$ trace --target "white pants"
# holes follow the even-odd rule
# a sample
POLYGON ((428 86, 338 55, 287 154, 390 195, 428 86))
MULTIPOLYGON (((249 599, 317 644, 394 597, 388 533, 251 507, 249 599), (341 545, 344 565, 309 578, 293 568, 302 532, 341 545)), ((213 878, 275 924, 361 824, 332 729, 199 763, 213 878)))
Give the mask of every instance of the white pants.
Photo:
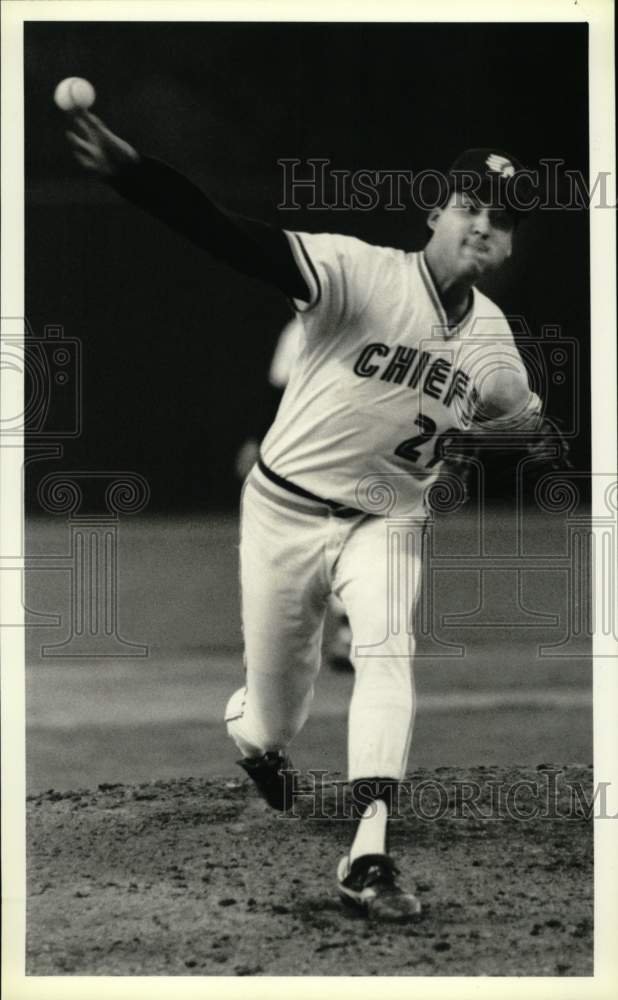
POLYGON ((347 519, 335 516, 326 508, 273 485, 255 466, 246 482, 242 496, 240 553, 242 614, 245 648, 246 687, 232 695, 226 711, 227 729, 245 757, 287 747, 307 720, 319 667, 324 613, 331 591, 340 598, 348 615, 353 636, 351 654, 355 675, 348 725, 348 780, 377 777, 401 779, 405 775, 415 709, 412 664, 414 649, 413 614, 420 576, 424 515, 395 520, 360 513, 347 519))

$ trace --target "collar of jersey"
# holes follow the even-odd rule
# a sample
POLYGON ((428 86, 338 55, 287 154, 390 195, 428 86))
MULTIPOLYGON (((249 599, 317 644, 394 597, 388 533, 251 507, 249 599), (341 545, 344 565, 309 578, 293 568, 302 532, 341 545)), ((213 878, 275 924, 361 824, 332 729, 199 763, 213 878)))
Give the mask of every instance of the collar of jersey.
POLYGON ((472 287, 472 294, 469 308, 458 323, 449 326, 447 317, 425 259, 424 251, 422 251, 416 255, 420 274, 439 321, 445 339, 450 339, 457 334, 461 335, 471 319, 474 309, 476 290, 472 287))

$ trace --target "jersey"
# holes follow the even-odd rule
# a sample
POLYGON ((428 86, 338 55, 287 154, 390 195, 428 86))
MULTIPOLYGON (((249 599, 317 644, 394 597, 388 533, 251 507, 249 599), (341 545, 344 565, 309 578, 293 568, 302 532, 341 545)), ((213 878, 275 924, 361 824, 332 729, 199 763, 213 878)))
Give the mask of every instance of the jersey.
POLYGON ((482 390, 483 379, 495 364, 523 366, 508 323, 500 308, 476 288, 472 288, 468 312, 456 326, 450 327, 423 254, 370 245, 347 235, 287 233, 294 256, 312 295, 309 302, 295 301, 302 324, 301 344, 276 417, 262 444, 262 458, 274 472, 312 493, 352 508, 371 509, 376 489, 389 491, 388 514, 399 516, 420 511, 426 491, 440 473, 445 441, 458 431, 469 430, 482 390))
POLYGON ((288 383, 292 369, 301 350, 303 335, 303 324, 300 316, 294 316, 282 329, 272 358, 268 376, 269 383, 274 388, 283 390, 288 383))

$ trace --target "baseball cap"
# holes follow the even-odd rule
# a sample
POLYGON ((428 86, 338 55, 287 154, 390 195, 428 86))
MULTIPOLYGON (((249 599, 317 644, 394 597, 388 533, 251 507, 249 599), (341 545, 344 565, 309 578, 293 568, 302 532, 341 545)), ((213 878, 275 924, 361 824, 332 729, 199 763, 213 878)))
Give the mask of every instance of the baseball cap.
POLYGON ((533 172, 527 169, 514 157, 504 151, 493 148, 475 148, 466 150, 458 156, 449 169, 448 174, 448 192, 465 191, 483 201, 491 202, 506 209, 518 218, 529 214, 534 209, 536 201, 536 189, 533 178, 533 172))

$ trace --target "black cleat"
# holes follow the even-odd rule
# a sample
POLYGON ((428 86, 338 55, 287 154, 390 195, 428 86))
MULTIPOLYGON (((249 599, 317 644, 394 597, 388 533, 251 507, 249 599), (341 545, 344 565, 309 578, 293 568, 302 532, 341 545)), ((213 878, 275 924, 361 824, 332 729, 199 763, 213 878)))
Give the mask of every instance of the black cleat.
POLYGON ((421 915, 421 903, 411 892, 404 890, 397 884, 396 877, 398 872, 393 861, 387 854, 361 856, 350 865, 349 859, 346 855, 339 863, 337 875, 338 890, 342 901, 360 910, 373 919, 392 922, 405 922, 416 919, 421 915))
POLYGON ((247 773, 254 783, 259 793, 272 809, 284 812, 290 810, 293 805, 296 772, 293 770, 291 762, 286 755, 278 751, 270 751, 259 757, 240 759, 237 763, 247 773))

